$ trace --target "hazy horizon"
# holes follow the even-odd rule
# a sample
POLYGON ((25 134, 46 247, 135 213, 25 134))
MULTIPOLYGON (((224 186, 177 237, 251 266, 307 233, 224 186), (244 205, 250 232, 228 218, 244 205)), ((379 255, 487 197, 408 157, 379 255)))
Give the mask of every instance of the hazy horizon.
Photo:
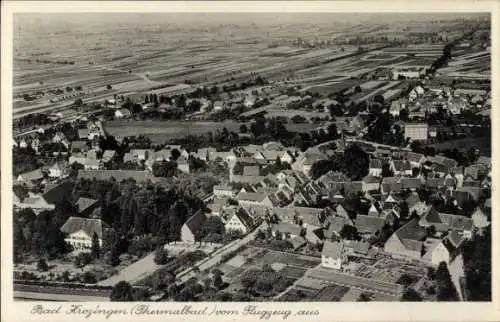
POLYGON ((14 22, 21 25, 28 24, 44 25, 73 24, 107 24, 124 23, 147 24, 166 24, 170 23, 177 24, 191 23, 210 24, 264 24, 268 25, 290 23, 333 24, 338 23, 382 23, 386 24, 415 21, 431 21, 482 18, 490 18, 490 13, 361 13, 322 12, 314 13, 294 13, 272 12, 261 13, 251 12, 246 13, 240 12, 229 13, 225 12, 175 13, 170 12, 166 13, 22 13, 14 15, 14 22))

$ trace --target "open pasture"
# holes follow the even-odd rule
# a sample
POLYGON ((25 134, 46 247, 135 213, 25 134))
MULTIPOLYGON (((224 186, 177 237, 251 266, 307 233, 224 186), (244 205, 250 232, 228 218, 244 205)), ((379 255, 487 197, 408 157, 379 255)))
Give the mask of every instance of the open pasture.
POLYGON ((178 138, 190 135, 200 135, 218 130, 222 130, 225 126, 230 131, 239 132, 240 123, 233 121, 218 122, 198 121, 139 121, 129 119, 125 120, 115 120, 104 123, 105 132, 116 137, 122 137, 142 135, 151 139, 155 144, 163 143, 170 138, 178 138))

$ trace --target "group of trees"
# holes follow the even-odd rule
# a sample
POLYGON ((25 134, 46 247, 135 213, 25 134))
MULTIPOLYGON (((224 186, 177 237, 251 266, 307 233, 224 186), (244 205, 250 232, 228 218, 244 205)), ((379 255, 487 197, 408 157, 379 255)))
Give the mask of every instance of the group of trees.
MULTIPOLYGON (((106 234, 103 238, 103 248, 99 253, 108 253, 109 262, 116 265, 118 261, 118 256, 136 242, 139 237, 147 235, 158 238, 156 244, 179 240, 180 236, 180 229, 188 217, 204 207, 203 202, 196 197, 188 195, 174 187, 168 190, 161 187, 149 184, 138 186, 133 179, 123 181, 119 183, 113 180, 106 181, 77 179, 72 195, 74 200, 83 197, 97 199, 101 208, 101 218, 113 228, 113 234, 106 234)), ((155 243, 146 247, 154 249, 155 243)), ((54 241, 54 236, 46 239, 54 241)))
POLYGON ((435 273, 435 279, 437 286, 437 301, 459 301, 459 298, 457 290, 451 278, 450 272, 449 272, 447 264, 445 262, 441 262, 438 267, 435 273))
POLYGON ((291 280, 287 278, 285 274, 275 271, 269 264, 265 264, 261 270, 256 268, 247 270, 243 275, 241 279, 242 284, 246 293, 252 294, 269 295, 275 294, 280 292, 287 288, 292 282, 291 280))
POLYGON ((390 114, 386 113, 379 113, 378 117, 374 123, 369 127, 368 132, 365 136, 365 139, 382 144, 390 145, 395 146, 406 146, 407 142, 404 136, 404 132, 402 128, 398 125, 390 114))
POLYGON ((466 242, 463 249, 463 256, 466 281, 466 285, 468 293, 468 300, 473 301, 491 301, 492 297, 492 281, 491 262, 492 254, 491 249, 492 245, 491 234, 491 228, 488 228, 482 235, 478 234, 474 236, 471 240, 466 242))
POLYGON ((29 114, 14 120, 13 121, 13 126, 16 128, 24 128, 36 126, 40 126, 44 125, 51 124, 52 121, 48 118, 47 114, 43 113, 32 113, 34 114, 29 114))
POLYGON ((357 145, 353 144, 346 149, 343 155, 335 155, 329 159, 318 161, 312 165, 311 171, 313 178, 317 179, 331 170, 336 171, 341 171, 351 178, 352 181, 360 180, 368 174, 369 168, 369 155, 357 145))
POLYGON ((71 204, 65 202, 53 211, 42 211, 37 217, 31 209, 25 209, 14 212, 13 225, 13 236, 14 262, 22 262, 25 254, 30 254, 42 258, 54 259, 71 251, 71 247, 64 241, 65 236, 59 229, 71 215, 75 213, 71 204))
POLYGON ((114 286, 110 295, 110 300, 113 301, 126 302, 139 301, 143 301, 148 300, 150 295, 148 291, 143 288, 136 288, 132 287, 129 283, 125 281, 121 281, 114 286))

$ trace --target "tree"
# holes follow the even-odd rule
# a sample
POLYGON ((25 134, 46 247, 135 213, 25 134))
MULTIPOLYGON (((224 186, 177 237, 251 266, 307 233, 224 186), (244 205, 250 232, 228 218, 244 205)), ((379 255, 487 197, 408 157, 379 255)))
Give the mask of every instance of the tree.
POLYGON ((432 225, 426 228, 427 236, 431 237, 435 235, 436 233, 436 229, 434 225, 432 225))
POLYGON ((202 229, 201 236, 203 238, 208 236, 219 235, 223 235, 225 232, 225 226, 220 217, 216 216, 211 216, 206 222, 203 227, 202 229))
POLYGON ((438 266, 436 273, 436 281, 438 290, 437 291, 437 301, 458 301, 459 299, 457 291, 452 281, 450 273, 447 266, 446 262, 441 262, 438 266))
POLYGON ((327 128, 327 132, 329 139, 334 140, 338 138, 338 131, 337 127, 335 123, 331 123, 327 128))
POLYGON ((134 301, 133 296, 133 291, 132 287, 128 282, 124 281, 119 281, 113 288, 110 296, 110 300, 113 301, 118 301, 123 302, 134 301))
POLYGON ((242 284, 245 288, 247 292, 253 290, 257 282, 260 271, 256 269, 248 269, 243 275, 241 281, 242 284))
POLYGON ((371 296, 368 294, 363 292, 363 293, 360 294, 357 300, 359 302, 367 302, 371 301, 371 296))
POLYGON ((175 105, 180 108, 182 108, 186 107, 186 96, 182 94, 183 95, 178 96, 175 100, 175 105))
POLYGON ((94 232, 93 236, 92 237, 91 251, 93 259, 94 258, 100 258, 100 246, 99 239, 97 233, 94 232))
POLYGON ((431 280, 434 280, 436 275, 436 269, 433 267, 428 267, 427 273, 427 277, 431 280))
POLYGON ((356 228, 356 227, 349 225, 344 225, 340 232, 340 237, 341 235, 342 239, 353 240, 358 240, 361 238, 360 237, 356 228))
POLYGON ((405 286, 406 287, 410 286, 414 281, 414 278, 411 276, 407 274, 404 274, 398 279, 397 284, 401 284, 405 286))
POLYGON ((163 246, 159 246, 156 250, 155 252, 154 261, 157 265, 165 265, 168 261, 168 252, 163 246))
POLYGON ((81 98, 77 98, 74 102, 74 106, 79 107, 81 107, 83 104, 83 100, 81 98))
POLYGON ((320 177, 328 172, 333 168, 334 164, 335 163, 331 160, 319 160, 312 165, 311 170, 311 174, 314 179, 316 179, 320 177))
POLYGON ((402 296, 401 300, 403 301, 410 302, 420 302, 423 300, 420 294, 413 289, 412 288, 408 288, 402 296))
POLYGON ((46 260, 41 258, 41 260, 40 258, 37 264, 37 269, 40 271, 44 271, 42 272, 48 271, 49 268, 47 263, 46 260))
POLYGON ((468 299, 472 301, 491 301, 492 297, 492 276, 491 263, 492 253, 491 249, 492 245, 491 236, 491 228, 489 228, 481 234, 475 234, 473 238, 465 243, 463 250, 464 269, 466 278, 467 288, 469 295, 468 299))
POLYGON ((379 103, 383 105, 384 103, 384 99, 383 95, 379 94, 378 94, 374 96, 374 101, 379 103))
POLYGON ((75 257, 74 262, 75 267, 80 268, 85 266, 88 264, 92 261, 92 254, 89 252, 83 252, 81 253, 80 253, 75 257))
POLYGON ((171 157, 173 160, 177 160, 181 155, 181 154, 179 150, 174 148, 174 149, 171 150, 171 157))
POLYGON ((106 87, 107 90, 111 90, 112 88, 112 87, 109 83, 106 87))
POLYGON ((394 173, 391 168, 389 164, 388 163, 384 163, 382 166, 382 177, 390 177, 394 176, 394 173))
POLYGON ((300 115, 294 115, 291 119, 292 122, 296 124, 305 123, 307 122, 307 119, 304 117, 300 115))
POLYGON ((222 273, 220 270, 214 270, 213 273, 213 282, 214 286, 216 289, 220 289, 221 288, 223 284, 222 273))

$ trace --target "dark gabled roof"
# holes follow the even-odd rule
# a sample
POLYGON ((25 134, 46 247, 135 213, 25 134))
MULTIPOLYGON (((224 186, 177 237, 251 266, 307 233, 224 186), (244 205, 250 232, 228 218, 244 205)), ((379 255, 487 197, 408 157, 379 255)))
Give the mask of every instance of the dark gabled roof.
POLYGON ((55 205, 59 204, 65 200, 69 200, 73 189, 73 183, 70 181, 64 181, 60 183, 53 185, 47 185, 42 196, 49 204, 55 204, 55 205))
POLYGON ((357 241, 346 241, 345 243, 347 247, 351 248, 355 251, 353 252, 359 253, 365 255, 368 253, 370 246, 371 245, 367 242, 357 241))
POLYGON ((325 237, 330 239, 334 234, 335 233, 340 233, 340 232, 344 226, 349 224, 348 220, 342 217, 332 217, 328 219, 329 223, 328 229, 325 229, 324 233, 325 237))
POLYGON ((394 160, 393 162, 395 170, 398 171, 402 171, 411 170, 411 166, 409 162, 408 161, 400 160, 394 160))
MULTIPOLYGON (((448 241, 455 249, 459 247, 465 240, 464 236, 460 232, 456 230, 452 230, 443 242, 448 241)), ((446 245, 444 246, 450 246, 448 245, 444 244, 446 245)))
POLYGON ((391 184, 399 182, 400 178, 396 177, 385 177, 382 179, 382 183, 385 184, 391 184))
POLYGON ((409 208, 413 207, 413 206, 421 201, 419 196, 417 192, 410 194, 406 200, 405 200, 409 208))
POLYGON ((258 166, 244 166, 243 169, 243 175, 248 176, 259 176, 260 174, 260 167, 258 166))
POLYGON ((441 162, 448 170, 457 166, 457 161, 453 159, 444 157, 441 162))
POLYGON ((72 141, 71 144, 71 150, 78 149, 82 151, 83 150, 89 150, 90 148, 88 146, 86 141, 72 141))
POLYGON ((463 187, 475 187, 480 188, 482 184, 481 181, 475 180, 464 180, 463 185, 463 187))
POLYGON ((489 157, 480 156, 475 163, 477 164, 481 164, 485 165, 490 166, 492 162, 492 159, 489 157))
POLYGON ((251 229, 254 226, 255 220, 252 216, 247 209, 241 207, 237 209, 234 214, 243 224, 247 229, 251 229))
POLYGON ((410 239, 406 239, 400 238, 401 241, 407 250, 416 252, 421 251, 423 246, 423 242, 421 241, 410 239))
POLYGON ((406 240, 422 241, 427 235, 426 229, 422 227, 419 225, 417 220, 413 220, 398 229, 395 233, 401 240, 401 241, 406 240))
POLYGON ((354 182, 350 182, 344 183, 344 189, 345 193, 354 193, 359 192, 363 190, 363 185, 362 181, 352 181, 354 182))
POLYGON ((434 164, 430 167, 434 170, 433 171, 440 173, 447 173, 449 170, 449 168, 442 164, 434 164))
POLYGON ((148 171, 132 170, 78 170, 78 178, 91 180, 95 178, 97 180, 109 180, 112 178, 119 182, 131 178, 138 182, 145 182, 154 178, 148 171))
POLYGON ((292 245, 293 247, 293 249, 297 249, 306 244, 306 240, 302 237, 298 236, 295 236, 291 238, 288 240, 292 245))
POLYGON ((238 200, 252 201, 257 202, 261 202, 266 198, 266 194, 257 192, 256 193, 250 192, 239 192, 236 198, 238 200))
POLYGON ((280 199, 274 194, 268 194, 267 197, 271 202, 273 206, 277 207, 280 203, 280 199))
POLYGON ((272 225, 272 230, 274 231, 278 231, 282 233, 289 233, 293 235, 299 236, 302 230, 302 227, 298 225, 292 223, 286 222, 280 222, 280 223, 272 225))
POLYGON ((424 219, 431 224, 434 223, 439 224, 437 223, 442 223, 442 221, 438 211, 433 207, 432 206, 428 208, 426 212, 422 217, 424 219))
POLYGON ((379 178, 369 175, 365 176, 362 180, 363 182, 368 184, 373 183, 378 183, 380 182, 379 178))
POLYGON ((371 168, 375 168, 380 169, 382 168, 382 160, 378 159, 370 159, 369 167, 371 168))
POLYGON ((473 225, 472 219, 467 217, 458 215, 442 213, 438 213, 442 223, 446 224, 449 228, 449 229, 462 231, 465 230, 471 230, 473 225))
POLYGON ((103 228, 107 228, 107 224, 100 219, 87 218, 77 217, 70 217, 63 225, 60 230, 65 233, 70 234, 83 230, 91 238, 95 232, 100 239, 103 235, 103 228))
POLYGON ((426 183, 426 184, 428 187, 437 188, 444 186, 444 178, 427 178, 426 183))
POLYGON ((32 171, 27 172, 19 174, 25 181, 32 181, 39 180, 43 179, 43 175, 42 168, 39 168, 32 171))
POLYGON ((81 213, 94 206, 98 203, 98 200, 88 198, 80 197, 75 204, 77 208, 78 213, 81 213))
POLYGON ((403 190, 403 186, 402 183, 396 182, 397 183, 386 184, 382 184, 383 190, 389 192, 399 192, 403 190))
POLYGON ((410 162, 420 162, 424 156, 423 154, 411 152, 408 152, 406 155, 406 159, 410 162))
POLYGON ((417 178, 402 178, 400 182, 402 185, 404 189, 416 189, 422 186, 423 184, 421 179, 417 178))
POLYGON ((202 227, 206 221, 207 219, 207 215, 206 217, 205 213, 200 210, 195 213, 195 214, 188 218, 185 224, 193 234, 196 234, 202 227))
POLYGON ((484 174, 487 173, 487 169, 483 166, 485 165, 478 164, 474 164, 464 168, 464 176, 469 176, 473 178, 473 179, 477 179, 478 178, 480 174, 484 174))
POLYGON ((455 198, 455 192, 460 193, 460 192, 464 193, 468 193, 473 199, 478 200, 482 193, 482 189, 477 187, 464 187, 462 186, 453 191, 453 195, 455 198))
POLYGON ((358 214, 355 220, 355 225, 359 233, 375 233, 381 229, 384 225, 385 223, 384 219, 373 216, 364 215, 360 215, 358 214))
POLYGON ((343 242, 339 241, 334 242, 326 241, 325 242, 322 251, 322 255, 333 258, 338 258, 342 256, 344 246, 343 242))

